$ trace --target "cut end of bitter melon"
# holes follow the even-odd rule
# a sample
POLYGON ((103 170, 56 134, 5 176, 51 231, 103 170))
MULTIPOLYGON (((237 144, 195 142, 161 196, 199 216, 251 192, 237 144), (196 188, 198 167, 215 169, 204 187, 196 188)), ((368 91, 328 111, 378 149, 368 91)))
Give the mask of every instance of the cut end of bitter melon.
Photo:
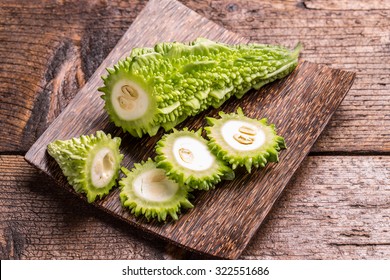
POLYGON ((234 179, 234 174, 233 170, 215 156, 210 150, 206 141, 201 135, 201 130, 195 132, 186 130, 180 131, 174 130, 173 133, 164 135, 162 139, 157 143, 156 148, 157 157, 156 158, 157 166, 164 169, 168 177, 182 184, 186 184, 193 189, 208 190, 212 188, 223 179, 234 179))
POLYGON ((130 208, 132 213, 137 216, 144 215, 147 220, 156 219, 159 221, 165 221, 168 215, 172 217, 172 219, 177 220, 181 207, 186 208, 192 208, 193 206, 188 199, 188 191, 186 186, 181 185, 167 177, 164 170, 157 167, 154 161, 150 159, 140 164, 135 164, 135 167, 130 171, 123 167, 122 170, 126 176, 120 180, 119 184, 121 188, 120 198, 123 206, 130 208))
POLYGON ((48 145, 48 152, 56 161, 59 165, 67 179, 70 185, 72 185, 76 192, 85 193, 89 203, 93 202, 99 197, 101 198, 109 192, 115 184, 116 180, 119 175, 120 164, 123 158, 119 150, 121 139, 117 137, 112 139, 110 134, 106 135, 103 131, 99 131, 94 135, 84 136, 67 140, 56 140, 48 145))
POLYGON ((154 121, 154 115, 153 113, 156 109, 156 103, 149 87, 144 82, 125 70, 128 63, 127 61, 122 61, 112 69, 108 70, 111 74, 104 78, 104 86, 98 89, 105 94, 101 97, 105 100, 105 108, 113 122, 118 126, 122 127, 124 131, 131 133, 134 137, 140 137, 144 134, 147 133, 152 136, 156 134, 158 129, 154 121))
POLYGON ((260 120, 252 119, 245 116, 240 107, 235 114, 227 114, 220 112, 221 119, 208 118, 208 123, 210 126, 205 129, 210 140, 209 145, 211 149, 218 157, 232 165, 234 170, 239 166, 245 166, 250 174, 252 166, 257 167, 265 167, 267 162, 276 162, 279 160, 278 155, 279 151, 285 147, 284 138, 276 134, 274 125, 268 125, 265 118, 260 120))

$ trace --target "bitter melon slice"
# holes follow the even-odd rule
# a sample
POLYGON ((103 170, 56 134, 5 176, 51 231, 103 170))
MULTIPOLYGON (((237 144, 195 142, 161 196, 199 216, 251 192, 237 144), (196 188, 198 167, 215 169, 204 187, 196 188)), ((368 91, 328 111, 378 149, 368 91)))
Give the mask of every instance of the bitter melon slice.
POLYGON ((223 179, 228 179, 230 180, 234 178, 234 174, 233 170, 220 160, 211 152, 205 139, 201 135, 201 130, 195 132, 185 129, 181 131, 174 130, 173 133, 164 135, 156 144, 156 158, 157 166, 164 169, 168 177, 176 181, 180 184, 185 184, 189 186, 193 189, 208 190, 212 188, 223 179))
POLYGON ((111 138, 110 134, 106 135, 103 131, 97 131, 96 135, 82 136, 78 138, 73 138, 69 140, 57 140, 49 144, 47 148, 48 152, 56 161, 59 165, 67 179, 70 185, 72 185, 76 192, 85 193, 89 203, 95 201, 97 197, 101 198, 109 192, 115 184, 116 180, 119 175, 120 164, 123 158, 123 154, 120 154, 119 148, 121 141, 120 137, 111 138))
POLYGON ((252 166, 256 167, 265 167, 267 162, 278 162, 278 154, 281 149, 286 148, 284 138, 277 135, 274 124, 268 125, 266 118, 259 120, 249 118, 244 115, 242 109, 238 108, 237 113, 227 114, 220 112, 221 119, 207 118, 207 121, 210 126, 206 127, 205 129, 210 140, 209 143, 210 149, 221 159, 231 164, 234 170, 239 166, 245 166, 250 174, 252 166))
POLYGON ((164 222, 169 214, 173 220, 177 220, 181 207, 186 208, 194 207, 188 199, 188 188, 168 178, 163 169, 157 167, 153 160, 149 160, 140 164, 136 163, 131 171, 122 166, 122 171, 127 176, 118 181, 121 188, 120 197, 123 206, 130 208, 132 213, 137 216, 144 215, 147 220, 156 219, 164 222))
POLYGON ((135 136, 140 137, 146 133, 153 137, 161 126, 167 131, 190 116, 195 115, 211 106, 218 107, 233 95, 239 98, 251 88, 259 88, 263 85, 287 75, 297 66, 300 44, 292 51, 282 47, 256 44, 242 45, 229 45, 212 41, 204 38, 199 38, 193 42, 186 44, 176 42, 172 43, 160 43, 151 48, 137 48, 133 50, 129 57, 121 61, 111 69, 107 69, 109 76, 103 77, 104 85, 99 90, 105 94, 101 97, 105 100, 105 108, 114 124, 135 136))

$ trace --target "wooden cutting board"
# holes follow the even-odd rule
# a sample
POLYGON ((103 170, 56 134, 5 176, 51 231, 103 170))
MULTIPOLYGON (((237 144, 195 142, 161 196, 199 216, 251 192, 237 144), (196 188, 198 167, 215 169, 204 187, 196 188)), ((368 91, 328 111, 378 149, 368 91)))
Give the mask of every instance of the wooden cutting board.
MULTIPOLYGON (((118 188, 114 189, 108 196, 93 205, 136 227, 188 249, 217 257, 231 259, 238 258, 254 234, 258 229, 294 173, 307 154, 352 85, 355 74, 307 62, 301 61, 295 71, 286 78, 268 85, 257 91, 250 91, 240 100, 231 97, 220 109, 210 109, 184 122, 179 127, 199 128, 205 125, 205 116, 217 117, 218 111, 233 112, 240 106, 248 116, 259 118, 267 117, 278 129, 279 134, 285 137, 289 149, 281 151, 279 163, 270 164, 264 169, 255 170, 248 174, 242 170, 237 171, 235 180, 222 182, 215 190, 207 192, 197 192, 194 202, 195 208, 184 212, 179 221, 166 223, 148 222, 142 218, 135 218, 125 209, 121 207, 118 188)), ((27 161, 56 180, 59 186, 63 187, 85 200, 83 196, 73 192, 55 161, 46 152, 46 145, 56 139, 67 139, 84 134, 91 134, 100 129, 123 138, 121 149, 125 156, 123 165, 130 169, 133 164, 154 156, 153 147, 163 134, 161 130, 155 137, 134 138, 114 126, 103 109, 103 102, 97 89, 102 85, 101 76, 106 73, 105 68, 114 65, 119 59, 128 55, 133 47, 151 46, 160 41, 191 41, 200 36, 227 43, 247 43, 247 40, 209 21, 183 5, 173 0, 150 0, 120 41, 86 84, 67 107, 30 149, 25 157, 27 161)))

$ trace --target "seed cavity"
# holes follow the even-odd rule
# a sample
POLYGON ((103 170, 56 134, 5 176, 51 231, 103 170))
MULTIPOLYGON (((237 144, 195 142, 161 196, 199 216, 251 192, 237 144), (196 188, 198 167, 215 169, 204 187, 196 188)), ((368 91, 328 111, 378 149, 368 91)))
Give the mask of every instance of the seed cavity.
POLYGON ((258 133, 253 129, 249 127, 245 126, 241 126, 239 129, 239 133, 240 132, 247 135, 254 136, 258 133))
POLYGON ((236 134, 232 137, 239 143, 245 145, 249 145, 253 143, 254 142, 254 138, 248 136, 248 137, 241 134, 236 134))
POLYGON ((189 150, 184 148, 180 148, 179 151, 180 158, 185 162, 188 163, 192 163, 194 159, 194 157, 193 153, 189 150))

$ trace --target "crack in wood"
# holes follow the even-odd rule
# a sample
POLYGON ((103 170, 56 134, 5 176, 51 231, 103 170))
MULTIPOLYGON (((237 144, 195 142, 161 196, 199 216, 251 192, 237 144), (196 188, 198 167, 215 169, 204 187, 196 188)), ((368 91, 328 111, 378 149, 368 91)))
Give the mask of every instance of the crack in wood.
POLYGON ((22 145, 24 147, 29 146, 44 132, 47 127, 61 112, 73 98, 76 93, 85 82, 84 75, 81 70, 80 63, 80 52, 77 46, 69 39, 60 42, 48 63, 47 69, 42 82, 42 89, 38 94, 33 107, 31 114, 23 130, 22 145))
POLYGON ((4 228, 4 232, 0 240, 0 244, 1 252, 0 259, 15 259, 13 260, 21 259, 22 254, 25 247, 25 238, 18 228, 17 222, 10 221, 6 221, 6 227, 4 228))
POLYGON ((370 238, 370 235, 366 233, 341 233, 340 236, 351 237, 363 237, 370 238))
POLYGON ((339 247, 348 246, 362 247, 371 246, 390 246, 390 243, 384 242, 386 243, 328 243, 328 245, 333 246, 339 247))

